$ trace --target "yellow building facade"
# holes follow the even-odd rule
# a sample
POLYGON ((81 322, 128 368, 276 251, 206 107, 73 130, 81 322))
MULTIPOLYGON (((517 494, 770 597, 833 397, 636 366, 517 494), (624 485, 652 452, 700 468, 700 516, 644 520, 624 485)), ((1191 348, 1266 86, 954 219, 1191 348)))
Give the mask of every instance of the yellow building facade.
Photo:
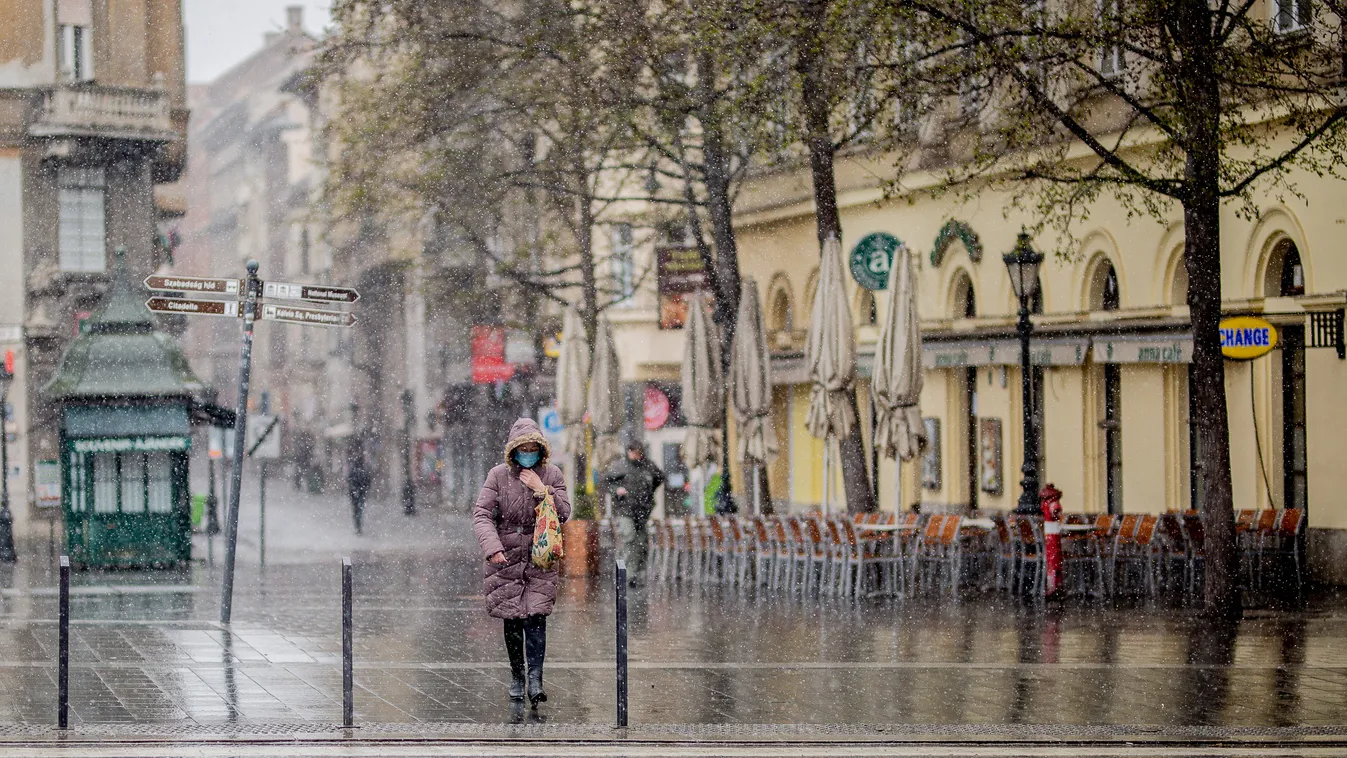
MULTIPOLYGON (((1041 270, 1041 305, 1035 309, 1034 371, 1041 422, 1041 480, 1062 489, 1067 511, 1138 513, 1190 508, 1202 489, 1202 472, 1194 470, 1187 372, 1193 346, 1186 303, 1182 218, 1177 206, 1165 221, 1132 215, 1118 202, 1105 197, 1075 227, 1066 250, 1050 232, 1033 243, 1048 256, 1041 270)), ((1279 348, 1254 361, 1225 363, 1235 509, 1306 507, 1310 561, 1316 577, 1347 583, 1347 471, 1336 459, 1338 431, 1347 427, 1347 364, 1341 348, 1347 260, 1337 249, 1347 230, 1347 184, 1304 174, 1293 178, 1303 199, 1268 197, 1251 221, 1226 208, 1222 218, 1222 285, 1227 315, 1256 314, 1278 326, 1279 348)), ((934 442, 926 457, 903 465, 880 459, 877 485, 882 509, 894 511, 918 502, 928 509, 1013 508, 1019 495, 1023 431, 1015 301, 1002 257, 1029 219, 1009 212, 1011 196, 991 189, 968 197, 923 193, 886 200, 879 185, 890 172, 882 161, 860 155, 840 160, 837 171, 845 256, 867 235, 880 232, 898 237, 917 260, 925 378, 921 408, 934 442)), ((823 493, 822 443, 804 429, 809 390, 802 350, 819 262, 809 173, 803 169, 756 176, 742 192, 736 214, 741 271, 759 286, 773 354, 777 430, 782 452, 769 471, 772 495, 782 507, 817 508, 823 493)), ((868 378, 887 290, 869 291, 849 281, 860 363, 858 386, 862 416, 869 417, 868 378)))

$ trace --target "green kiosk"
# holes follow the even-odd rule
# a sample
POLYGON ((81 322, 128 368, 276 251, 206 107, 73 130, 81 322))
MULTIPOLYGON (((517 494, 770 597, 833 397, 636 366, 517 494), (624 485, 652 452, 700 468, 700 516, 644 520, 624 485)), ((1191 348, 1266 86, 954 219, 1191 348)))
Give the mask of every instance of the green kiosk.
POLYGON ((117 251, 110 291, 101 309, 90 318, 80 336, 66 349, 55 376, 43 390, 48 400, 59 406, 62 490, 66 548, 73 564, 88 567, 163 567, 187 564, 192 556, 188 474, 188 458, 194 401, 202 386, 173 337, 160 331, 129 278, 122 249, 117 251))

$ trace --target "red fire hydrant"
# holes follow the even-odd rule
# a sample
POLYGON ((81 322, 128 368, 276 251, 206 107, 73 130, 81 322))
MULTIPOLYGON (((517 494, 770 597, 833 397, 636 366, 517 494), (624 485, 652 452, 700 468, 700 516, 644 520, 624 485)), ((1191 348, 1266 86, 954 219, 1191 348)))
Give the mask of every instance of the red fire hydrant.
POLYGON ((1062 511, 1061 498, 1063 493, 1049 483, 1040 490, 1041 511, 1044 519, 1045 559, 1046 574, 1045 579, 1045 594, 1051 596, 1056 592, 1060 583, 1063 559, 1061 536, 1061 515, 1062 511))

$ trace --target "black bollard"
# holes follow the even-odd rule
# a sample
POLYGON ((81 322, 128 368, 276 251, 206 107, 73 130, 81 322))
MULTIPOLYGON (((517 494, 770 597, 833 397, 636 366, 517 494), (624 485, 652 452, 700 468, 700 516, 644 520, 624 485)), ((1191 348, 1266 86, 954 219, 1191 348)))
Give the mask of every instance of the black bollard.
POLYGON ((342 625, 343 667, 343 725, 348 728, 353 727, 353 620, 352 565, 349 556, 342 559, 342 625))
POLYGON ((627 569, 624 561, 618 560, 616 566, 616 667, 617 727, 622 728, 628 727, 628 651, 627 628, 627 569))
POLYGON ((70 564, 68 556, 62 555, 59 560, 58 646, 58 728, 65 730, 68 726, 69 696, 68 682, 69 678, 69 590, 70 564))

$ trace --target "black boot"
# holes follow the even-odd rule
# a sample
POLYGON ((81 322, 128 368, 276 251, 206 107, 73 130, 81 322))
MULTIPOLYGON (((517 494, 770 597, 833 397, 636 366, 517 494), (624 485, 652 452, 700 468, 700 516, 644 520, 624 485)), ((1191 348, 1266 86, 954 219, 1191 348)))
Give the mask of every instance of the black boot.
POLYGON ((542 615, 526 619, 524 627, 525 649, 528 667, 528 686, 529 700, 534 707, 548 699, 543 689, 543 665, 545 657, 546 639, 546 619, 542 615))
POLYGON ((522 620, 509 619, 504 621, 504 635, 512 676, 512 680, 509 689, 509 700, 522 702, 525 697, 525 634, 522 620))

